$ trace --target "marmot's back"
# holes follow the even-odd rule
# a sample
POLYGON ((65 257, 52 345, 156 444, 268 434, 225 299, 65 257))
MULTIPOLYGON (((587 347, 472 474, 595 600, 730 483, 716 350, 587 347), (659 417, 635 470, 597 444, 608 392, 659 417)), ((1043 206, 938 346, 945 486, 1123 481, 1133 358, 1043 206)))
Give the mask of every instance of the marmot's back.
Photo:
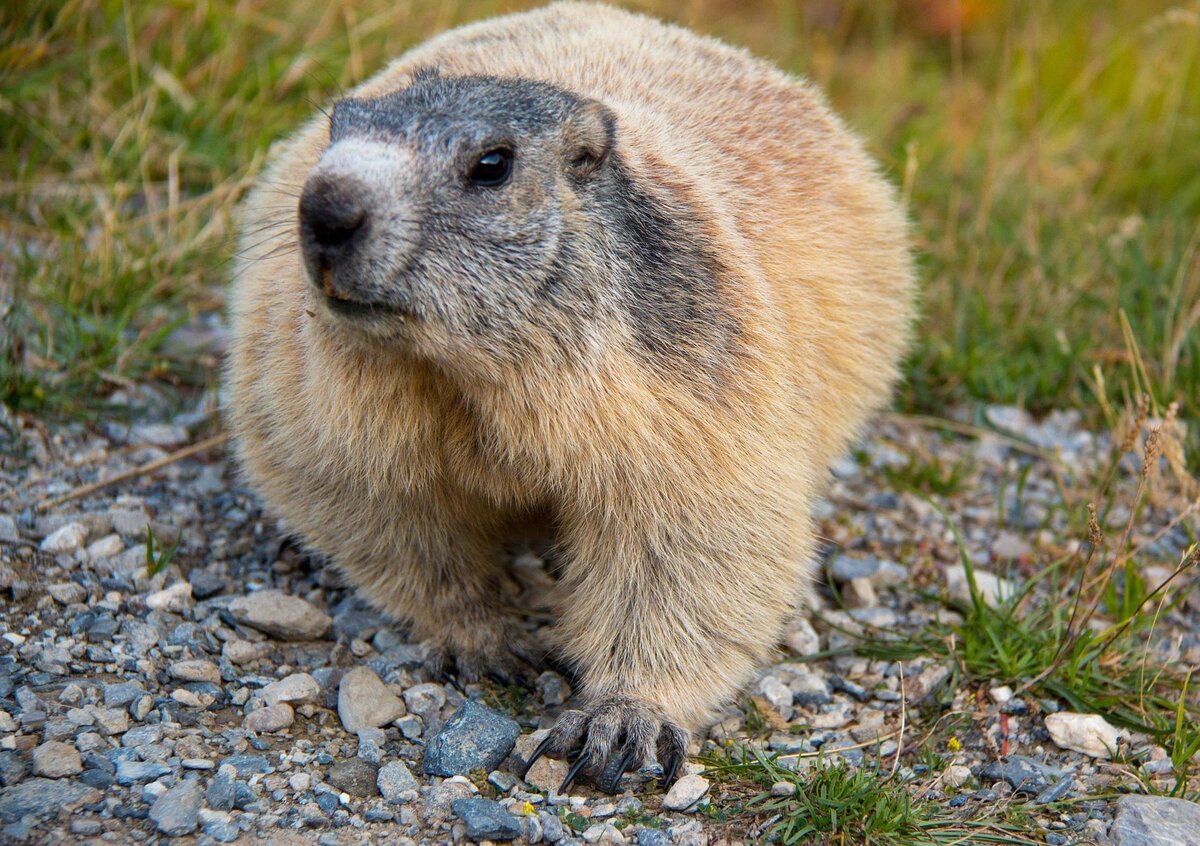
POLYGON ((644 16, 601 5, 566 2, 449 31, 409 52, 355 92, 359 96, 379 96, 402 86, 414 71, 433 66, 449 76, 477 74, 540 80, 605 103, 618 115, 618 146, 637 175, 700 206, 712 217, 709 235, 754 292, 747 309, 761 322, 773 313, 780 323, 763 327, 768 338, 781 332, 798 393, 813 417, 808 423, 822 465, 843 449, 861 424, 888 396, 907 337, 912 308, 912 271, 905 221, 894 194, 858 141, 829 109, 819 91, 742 50, 644 16))

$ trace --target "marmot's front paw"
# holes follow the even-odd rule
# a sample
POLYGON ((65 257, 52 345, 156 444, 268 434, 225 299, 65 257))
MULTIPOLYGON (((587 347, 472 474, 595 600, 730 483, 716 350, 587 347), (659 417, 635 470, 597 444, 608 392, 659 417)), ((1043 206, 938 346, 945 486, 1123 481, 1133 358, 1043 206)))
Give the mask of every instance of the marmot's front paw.
POLYGON ((501 620, 482 623, 477 621, 440 633, 427 641, 426 669, 437 678, 450 672, 466 683, 475 682, 487 677, 504 684, 517 684, 532 688, 538 675, 545 667, 546 652, 533 637, 518 627, 515 622, 501 620))
POLYGON ((622 775, 633 767, 641 767, 656 759, 663 771, 662 786, 669 786, 687 754, 688 732, 661 717, 654 707, 630 697, 615 696, 599 700, 583 711, 566 711, 530 757, 525 772, 544 754, 564 759, 578 749, 579 753, 558 791, 564 793, 579 775, 593 777, 602 789, 612 792, 622 775))

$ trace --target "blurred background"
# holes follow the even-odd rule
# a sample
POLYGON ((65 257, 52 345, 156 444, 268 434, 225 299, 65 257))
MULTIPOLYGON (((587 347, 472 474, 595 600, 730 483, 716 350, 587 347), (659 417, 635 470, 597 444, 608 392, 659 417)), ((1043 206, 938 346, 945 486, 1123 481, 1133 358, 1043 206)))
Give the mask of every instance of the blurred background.
MULTIPOLYGON (((1149 392, 1158 411, 1179 400, 1183 418, 1196 415, 1200 381, 1200 4, 1131 0, 753 0, 650 0, 625 4, 726 39, 816 81, 876 154, 908 203, 920 256, 924 314, 897 405, 901 411, 942 415, 951 405, 978 411, 989 403, 1021 404, 1035 412, 1076 407, 1096 426, 1108 424, 1131 397, 1149 392)), ((215 384, 215 349, 187 343, 220 312, 233 242, 233 210, 267 160, 270 146, 313 111, 408 47, 454 24, 526 6, 518 2, 184 0, 15 0, 0 10, 0 402, 48 418, 93 418, 125 412, 131 385, 148 386, 166 403, 215 384)))

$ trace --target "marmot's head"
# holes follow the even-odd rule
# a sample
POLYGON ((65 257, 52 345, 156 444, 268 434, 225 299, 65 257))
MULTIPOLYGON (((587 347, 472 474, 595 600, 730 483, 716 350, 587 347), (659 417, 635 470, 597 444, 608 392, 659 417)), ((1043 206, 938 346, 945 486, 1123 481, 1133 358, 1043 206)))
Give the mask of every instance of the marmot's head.
POLYGON ((450 77, 423 71, 402 90, 374 99, 345 99, 330 114, 329 145, 308 178, 299 205, 300 237, 315 320, 344 338, 390 347, 453 365, 524 364, 592 355, 625 337, 656 359, 686 362, 689 370, 710 369, 727 357, 738 328, 717 291, 724 271, 708 246, 706 225, 677 186, 669 194, 635 180, 620 153, 615 114, 602 104, 538 81, 484 77, 450 77))
POLYGON ((474 351, 484 355, 510 349, 561 310, 596 298, 596 291, 561 291, 565 276, 575 276, 577 262, 566 242, 586 240, 587 216, 580 207, 595 206, 594 192, 613 146, 615 119, 605 106, 539 82, 481 77, 451 78, 425 71, 403 90, 375 99, 346 99, 336 103, 330 116, 329 145, 307 179, 299 204, 300 241, 317 317, 336 332, 411 347, 426 353, 474 351))

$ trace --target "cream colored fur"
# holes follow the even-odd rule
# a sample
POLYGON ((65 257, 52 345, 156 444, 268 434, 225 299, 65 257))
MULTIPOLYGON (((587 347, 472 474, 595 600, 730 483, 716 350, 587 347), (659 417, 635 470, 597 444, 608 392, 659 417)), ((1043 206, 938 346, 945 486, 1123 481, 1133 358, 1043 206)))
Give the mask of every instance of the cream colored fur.
POLYGON ((415 69, 436 65, 445 76, 480 74, 538 79, 603 102, 617 114, 617 145, 635 178, 668 186, 702 213, 709 245, 735 273, 720 288, 741 325, 748 353, 723 385, 700 391, 650 363, 624 325, 597 326, 589 360, 489 374, 464 358, 460 370, 345 344, 321 317, 296 252, 295 197, 328 141, 327 121, 319 116, 287 144, 245 207, 244 250, 230 295, 234 340, 227 376, 229 415, 245 473, 269 504, 306 542, 327 555, 378 605, 406 621, 470 674, 535 653, 495 600, 502 571, 501 543, 514 522, 549 514, 566 561, 558 603, 557 643, 580 669, 592 719, 605 703, 623 703, 688 730, 702 729, 768 658, 810 575, 815 544, 809 509, 825 482, 828 466, 888 398, 907 339, 914 290, 905 221, 892 188, 816 90, 737 49, 649 19, 599 5, 563 3, 450 31, 409 52, 352 93, 372 97, 403 87, 415 69))

